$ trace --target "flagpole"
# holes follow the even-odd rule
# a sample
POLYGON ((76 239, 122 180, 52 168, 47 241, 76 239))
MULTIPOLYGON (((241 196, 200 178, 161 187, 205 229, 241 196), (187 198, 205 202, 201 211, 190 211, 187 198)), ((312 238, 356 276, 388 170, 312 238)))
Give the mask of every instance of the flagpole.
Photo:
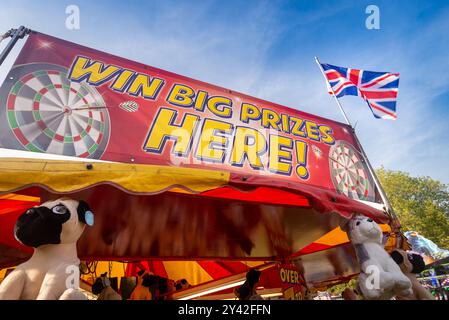
POLYGON ((318 57, 315 57, 315 60, 319 67, 322 74, 325 79, 325 80, 329 85, 330 89, 332 90, 332 94, 342 114, 345 119, 346 123, 352 128, 352 126, 343 108, 335 94, 335 93, 332 87, 328 81, 323 69, 320 62, 319 61, 318 57))
POLYGON ((388 199, 384 190, 381 185, 379 180, 373 168, 370 163, 366 154, 355 132, 355 130, 352 126, 340 102, 337 97, 333 88, 330 84, 325 74, 321 64, 317 56, 315 60, 318 65, 325 80, 328 84, 331 90, 333 96, 346 122, 350 127, 357 143, 360 149, 363 161, 367 164, 368 170, 378 190, 384 204, 386 208, 387 213, 389 214, 391 218, 397 221, 396 215, 388 199))

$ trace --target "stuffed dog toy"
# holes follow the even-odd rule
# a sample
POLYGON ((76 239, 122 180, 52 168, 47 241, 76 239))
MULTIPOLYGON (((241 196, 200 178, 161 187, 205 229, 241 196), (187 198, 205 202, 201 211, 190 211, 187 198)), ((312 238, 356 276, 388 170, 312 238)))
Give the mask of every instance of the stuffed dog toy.
POLYGON ((153 296, 151 292, 150 291, 150 287, 151 287, 157 283, 159 279, 155 276, 149 273, 148 271, 144 270, 140 270, 137 274, 137 284, 132 293, 130 297, 130 300, 153 300, 153 296))
POLYGON ((17 300, 84 300, 88 298, 75 286, 79 279, 79 260, 77 254, 76 242, 80 237, 86 225, 93 225, 93 215, 87 203, 83 201, 78 201, 67 198, 62 198, 57 200, 45 202, 40 206, 29 209, 18 218, 15 225, 14 233, 17 240, 23 244, 34 248, 34 252, 31 258, 18 266, 6 277, 0 285, 0 299, 17 300))
POLYGON ((111 282, 107 275, 107 271, 98 278, 96 280, 92 286, 92 293, 98 296, 97 300, 122 300, 122 298, 111 286, 111 282))
POLYGON ((412 294, 412 285, 410 281, 401 271, 399 267, 385 250, 382 244, 382 232, 378 224, 371 219, 361 215, 357 215, 341 228, 347 232, 349 238, 355 250, 361 271, 358 280, 358 286, 365 299, 372 300, 390 299, 396 295, 407 295, 412 294))
POLYGON ((180 279, 182 280, 178 280, 175 284, 175 289, 177 290, 181 290, 189 288, 190 286, 189 282, 185 279, 180 279))
POLYGON ((412 284, 412 294, 407 296, 399 295, 395 296, 397 300, 435 300, 432 294, 422 286, 416 278, 416 274, 420 273, 425 269, 425 265, 424 260, 422 256, 416 253, 408 252, 408 253, 403 250, 399 249, 394 249, 390 255, 393 259, 399 266, 401 270, 408 278, 412 284))

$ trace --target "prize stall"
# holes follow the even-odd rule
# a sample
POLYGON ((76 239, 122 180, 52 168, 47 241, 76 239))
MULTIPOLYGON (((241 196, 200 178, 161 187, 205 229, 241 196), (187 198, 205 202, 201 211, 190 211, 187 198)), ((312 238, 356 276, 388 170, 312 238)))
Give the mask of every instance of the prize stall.
POLYGON ((403 245, 398 222, 382 203, 381 191, 377 188, 362 149, 350 126, 145 65, 40 33, 28 30, 26 42, 0 89, 0 147, 28 152, 25 158, 0 158, 0 270, 0 279, 18 264, 28 259, 34 250, 16 241, 13 225, 22 213, 47 201, 65 197, 88 202, 96 222, 86 229, 77 243, 77 254, 81 260, 82 288, 89 291, 98 276, 107 271, 117 291, 126 292, 141 269, 165 280, 165 287, 176 287, 176 280, 184 279, 190 284, 174 290, 159 290, 158 296, 173 299, 233 299, 233 290, 244 282, 246 273, 254 267, 261 272, 257 290, 266 298, 303 299, 307 288, 321 288, 350 279, 359 272, 356 256, 345 232, 340 229, 340 223, 360 213, 381 225, 387 247, 394 248, 403 245), (45 156, 59 155, 56 161, 45 156))

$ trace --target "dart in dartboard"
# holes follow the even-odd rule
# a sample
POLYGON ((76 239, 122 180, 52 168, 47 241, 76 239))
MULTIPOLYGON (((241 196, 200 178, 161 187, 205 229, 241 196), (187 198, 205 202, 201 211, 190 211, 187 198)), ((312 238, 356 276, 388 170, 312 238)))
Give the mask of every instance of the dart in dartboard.
POLYGON ((373 200, 374 196, 374 188, 367 172, 366 166, 362 161, 355 149, 350 144, 341 140, 336 142, 330 149, 329 154, 329 162, 331 179, 337 192, 343 194, 352 199, 363 200, 373 200))
POLYGON ((58 65, 48 64, 28 64, 14 67, 10 72, 0 90, 0 97, 6 97, 0 103, 0 147, 86 158, 100 158, 107 146, 110 134, 110 120, 106 104, 97 90, 85 83, 73 82, 67 79, 68 70, 58 65))

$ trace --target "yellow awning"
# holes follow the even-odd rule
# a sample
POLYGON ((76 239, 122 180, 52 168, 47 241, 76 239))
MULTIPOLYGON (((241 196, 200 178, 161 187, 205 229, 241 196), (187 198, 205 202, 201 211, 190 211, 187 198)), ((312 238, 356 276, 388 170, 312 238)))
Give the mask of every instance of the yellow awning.
POLYGON ((40 186, 59 193, 67 193, 81 190, 99 184, 108 183, 128 192, 138 194, 150 194, 176 188, 177 190, 181 189, 188 192, 197 193, 217 188, 228 184, 230 173, 222 171, 151 165, 93 162, 83 162, 37 159, 0 158, 0 192, 11 192, 29 186, 40 186))

